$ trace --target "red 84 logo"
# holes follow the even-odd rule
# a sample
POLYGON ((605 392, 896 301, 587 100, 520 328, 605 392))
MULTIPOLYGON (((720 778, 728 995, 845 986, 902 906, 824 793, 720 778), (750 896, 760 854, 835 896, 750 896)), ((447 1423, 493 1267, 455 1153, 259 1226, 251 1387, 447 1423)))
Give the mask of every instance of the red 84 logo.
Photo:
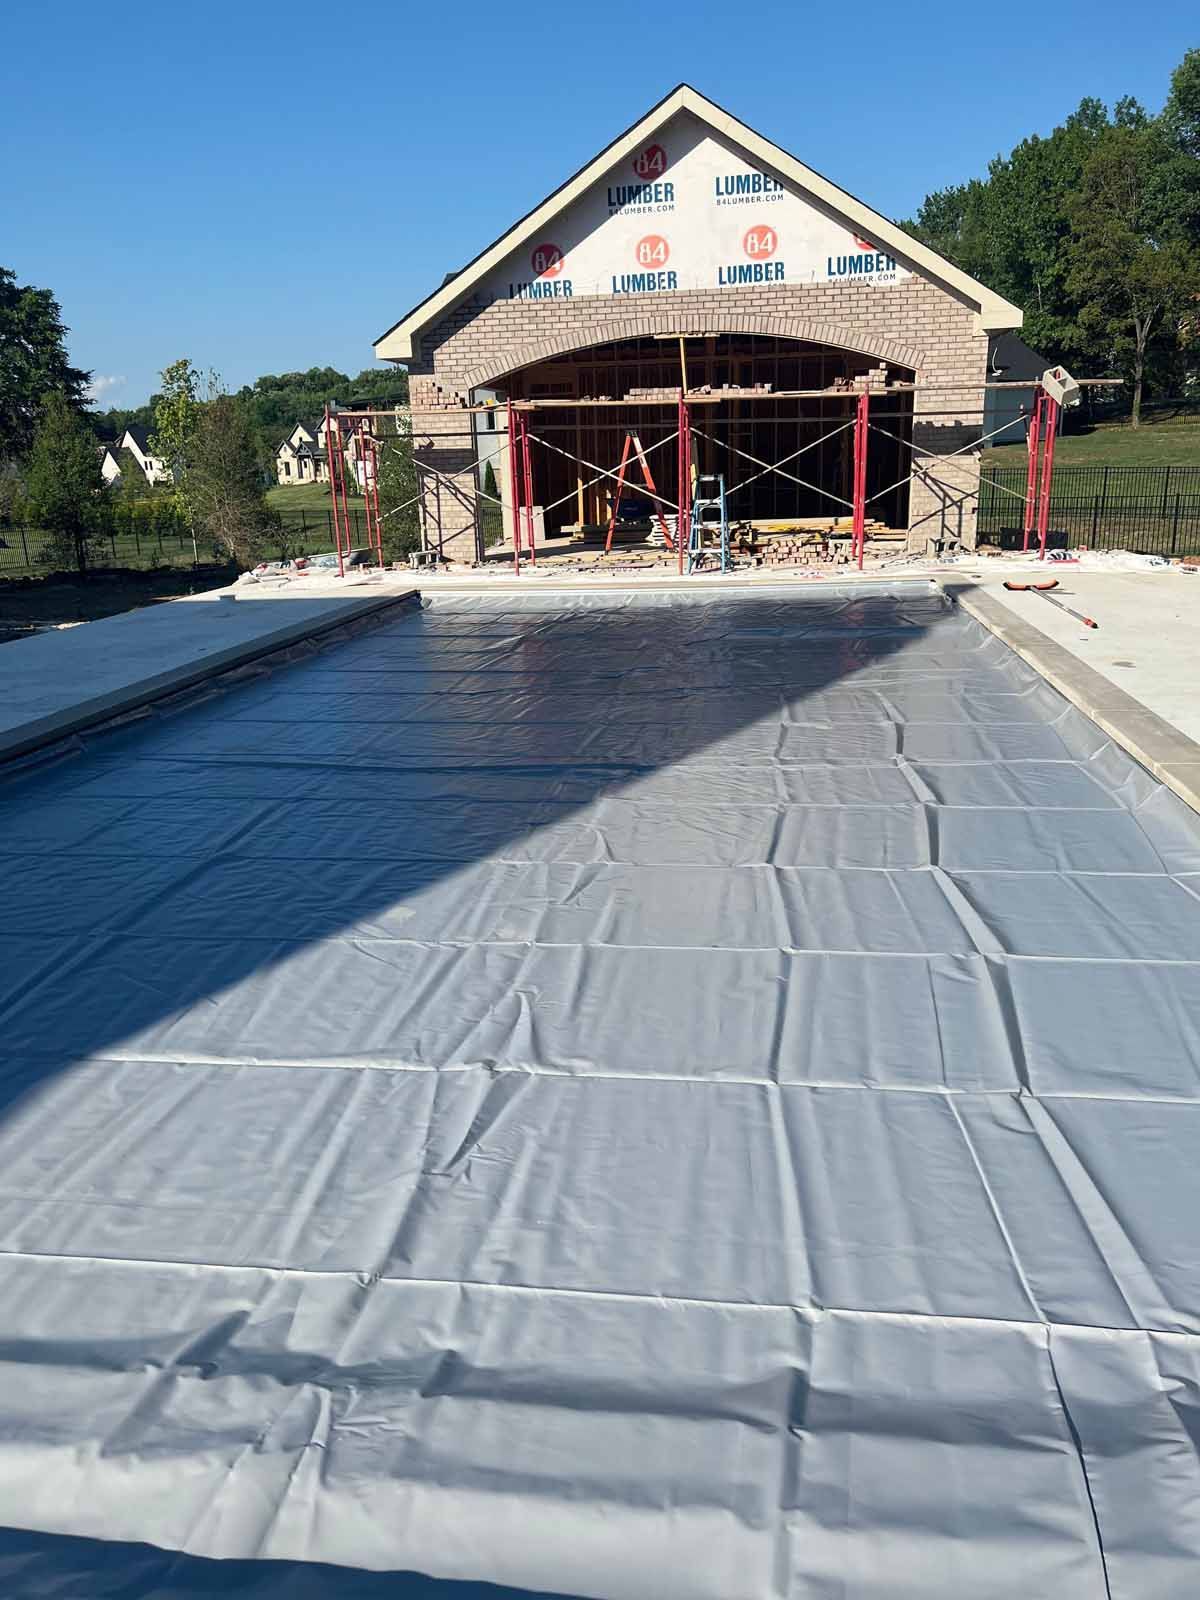
POLYGON ((531 257, 531 266, 535 277, 556 277, 561 273, 563 266, 563 254, 560 248, 552 243, 542 243, 535 248, 531 257))
POLYGON ((641 150, 634 159, 632 164, 636 175, 645 180, 653 180, 662 176, 667 167, 667 158, 665 150, 660 144, 654 143, 641 150))
POLYGON ((774 255, 778 247, 778 235, 772 227, 765 225, 759 225, 748 230, 743 239, 743 248, 746 255, 752 260, 764 260, 774 255))

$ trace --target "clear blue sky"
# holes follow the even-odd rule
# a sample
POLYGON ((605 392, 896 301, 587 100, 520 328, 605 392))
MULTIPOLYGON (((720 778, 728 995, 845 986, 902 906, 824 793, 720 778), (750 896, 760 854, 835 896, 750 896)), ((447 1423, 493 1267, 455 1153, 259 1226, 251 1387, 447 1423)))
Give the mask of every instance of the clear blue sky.
POLYGON ((353 372, 372 363, 371 340, 683 79, 887 215, 908 216, 926 193, 982 172, 989 158, 1034 131, 1048 131, 1087 94, 1111 102, 1129 92, 1157 110, 1184 49, 1200 43, 1200 17, 1193 0, 1060 0, 1053 6, 781 0, 535 5, 411 4, 345 7, 302 0, 104 8, 67 1, 7 9, 0 61, 0 260, 24 281, 51 287, 62 302, 74 361, 108 380, 100 404, 137 405, 149 395, 164 364, 184 353, 234 387, 261 374, 329 364, 353 372))

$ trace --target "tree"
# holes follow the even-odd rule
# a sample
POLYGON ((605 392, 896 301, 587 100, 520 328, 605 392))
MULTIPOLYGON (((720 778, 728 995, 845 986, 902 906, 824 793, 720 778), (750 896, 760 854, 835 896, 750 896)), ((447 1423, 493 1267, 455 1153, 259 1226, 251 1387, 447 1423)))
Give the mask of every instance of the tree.
POLYGON ((193 528, 245 567, 257 561, 264 541, 276 521, 266 503, 251 421, 246 405, 228 394, 220 394, 199 407, 188 443, 188 459, 181 487, 193 528))
POLYGON ((405 412, 396 412, 394 419, 378 419, 379 439, 378 497, 383 524, 385 550, 395 557, 406 555, 421 548, 419 510, 416 500, 418 489, 417 471, 414 463, 411 424, 405 412))
POLYGON ((129 426, 140 426, 146 429, 148 434, 153 432, 155 421, 155 408, 162 396, 155 393, 146 404, 132 408, 111 407, 104 411, 90 413, 90 419, 99 439, 111 443, 121 438, 129 426))
POLYGON ((409 398, 408 374, 406 370, 390 365, 365 369, 349 381, 350 403, 358 408, 407 406, 409 398))
POLYGON ((93 433, 63 392, 51 391, 44 400, 25 469, 22 516, 54 534, 54 553, 60 561, 76 563, 81 571, 85 569, 87 540, 106 528, 108 517, 108 498, 104 486, 99 455, 93 433))
POLYGON ((1172 76, 1171 88, 1163 114, 1164 129, 1179 151, 1200 159, 1200 48, 1188 50, 1172 76))
POLYGON ((32 443, 44 397, 53 391, 61 394, 69 407, 81 412, 85 404, 85 390, 91 374, 71 365, 67 356, 61 310, 50 290, 18 284, 13 271, 0 267, 0 460, 23 457, 32 443))
POLYGON ((493 462, 490 458, 486 463, 482 488, 483 498, 480 507, 483 531, 483 541, 485 549, 503 543, 503 509, 493 462))
POLYGON ((1023 337, 1048 357, 1090 374, 1123 369, 1129 376, 1139 412, 1143 387, 1170 388, 1186 375, 1185 347, 1198 338, 1200 281, 1194 277, 1190 295, 1183 287, 1200 239, 1200 50, 1191 50, 1176 69, 1164 110, 1155 117, 1130 96, 1118 101, 1111 114, 1099 100, 1088 99, 1047 137, 1032 136, 989 164, 987 177, 927 195, 915 219, 902 225, 1024 311, 1023 337))
POLYGON ((1200 293, 1200 255, 1189 220, 1195 214, 1200 162, 1168 144, 1163 124, 1121 113, 1099 142, 1086 163, 1080 188, 1072 208, 1073 236, 1068 251, 1067 288, 1080 300, 1079 325, 1107 345, 1108 360, 1128 371, 1132 387, 1132 426, 1139 426, 1149 353, 1158 345, 1168 352, 1176 348, 1184 317, 1200 293))
POLYGON ((122 502, 130 502, 146 498, 151 492, 151 488, 136 458, 129 449, 122 449, 118 452, 117 459, 120 470, 119 495, 122 502))
POLYGON ((1110 121, 1102 103, 1088 98, 1049 137, 1031 136, 1006 156, 991 161, 987 178, 927 196, 916 218, 903 226, 1025 311, 1023 338, 1055 360, 1070 355, 1086 359, 1089 353, 1079 348, 1076 301, 1067 289, 1065 247, 1071 236, 1071 202, 1080 184, 1086 159, 1110 121))
POLYGON ((186 477, 191 444, 199 419, 201 375, 186 356, 170 364, 161 374, 163 385, 162 392, 154 407, 154 425, 150 443, 153 453, 165 460, 176 485, 181 485, 186 477))
MULTIPOLYGON (((154 405, 154 429, 150 439, 151 451, 166 461, 170 473, 176 507, 180 517, 191 530, 194 561, 198 562, 196 539, 196 520, 188 504, 186 486, 192 444, 199 424, 201 375, 186 357, 173 362, 161 373, 163 388, 154 405)), ((210 396, 220 387, 216 375, 210 371, 207 390, 210 396)))
POLYGON ((15 522, 20 512, 23 490, 21 474, 18 463, 13 460, 0 460, 0 527, 15 522))
POLYGON ((263 375, 239 391, 237 397, 246 409, 251 421, 261 462, 264 467, 274 468, 277 446, 300 423, 314 430, 329 400, 345 401, 350 381, 345 373, 327 367, 309 369, 305 372, 263 375))

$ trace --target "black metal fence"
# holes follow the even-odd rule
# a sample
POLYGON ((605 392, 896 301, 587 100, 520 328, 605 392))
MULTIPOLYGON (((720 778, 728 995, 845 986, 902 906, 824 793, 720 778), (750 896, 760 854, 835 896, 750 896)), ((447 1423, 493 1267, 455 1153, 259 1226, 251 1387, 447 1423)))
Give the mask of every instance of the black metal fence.
MULTIPOLYGON (((92 536, 81 545, 46 530, 22 526, 0 525, 0 578, 38 577, 53 572, 116 568, 135 570, 193 566, 227 559, 209 540, 194 541, 189 533, 179 528, 131 529, 92 536)), ((283 559, 335 549, 332 515, 326 510, 301 510, 282 514, 277 527, 261 548, 263 559, 283 559)), ((365 546, 367 539, 365 517, 361 509, 350 509, 352 543, 365 546)))
POLYGON ((189 567, 218 558, 201 542, 194 551, 192 537, 176 529, 140 530, 96 535, 80 543, 43 529, 0 524, 0 578, 36 577, 57 571, 85 571, 94 568, 121 567, 137 571, 166 567, 189 567))
MULTIPOLYGON (((1050 542, 1176 556, 1200 554, 1200 465, 1196 466, 1066 466, 1055 469, 1050 516, 1050 542)), ((205 540, 194 546, 190 534, 170 527, 114 532, 90 539, 82 550, 44 530, 0 524, 0 579, 43 575, 51 571, 114 567, 143 570, 222 560, 221 553, 205 540)), ((978 535, 1007 548, 1019 547, 1022 538, 1026 467, 984 467, 981 474, 978 535)), ((281 512, 277 527, 262 552, 265 559, 285 559, 335 548, 332 513, 324 508, 281 512)), ((499 508, 483 501, 481 539, 485 546, 499 542, 502 530, 499 508)), ((352 543, 361 548, 368 542, 365 514, 360 508, 350 508, 352 543)))
MULTIPOLYGON (((280 544, 287 552, 280 559, 302 554, 313 554, 335 550, 336 544, 332 511, 325 509, 300 509, 295 511, 287 510, 279 513, 280 533, 280 544)), ((350 507, 348 512, 350 520, 351 542, 355 547, 365 547, 369 541, 365 514, 361 508, 350 507)))
MULTIPOLYGON (((1050 510, 1050 542, 1061 546, 1083 544, 1094 549, 1126 549, 1142 553, 1178 556, 1200 554, 1200 466, 1065 466, 1055 468, 1050 510)), ((1026 467, 983 467, 981 476, 978 534, 1008 549, 1021 544, 1026 486, 1026 467)))

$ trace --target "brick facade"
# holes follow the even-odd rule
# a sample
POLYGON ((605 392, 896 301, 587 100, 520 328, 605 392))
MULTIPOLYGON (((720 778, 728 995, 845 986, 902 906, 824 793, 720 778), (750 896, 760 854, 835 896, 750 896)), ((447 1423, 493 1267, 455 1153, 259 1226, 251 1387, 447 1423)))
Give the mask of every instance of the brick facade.
MULTIPOLYGON (((735 289, 687 290, 641 297, 597 296, 542 300, 468 299, 423 333, 409 365, 414 437, 418 457, 447 476, 463 471, 472 461, 468 414, 462 410, 474 388, 498 383, 507 372, 591 345, 660 334, 755 334, 792 338, 849 349, 915 371, 913 458, 915 476, 910 497, 910 545, 923 550, 931 538, 951 537, 974 545, 978 456, 970 450, 948 462, 933 461, 979 438, 988 336, 978 329, 974 308, 942 285, 915 275, 891 287, 856 284, 766 284, 735 289), (921 394, 921 385, 963 384, 962 392, 921 394)), ((475 551, 471 492, 443 486, 439 508, 426 510, 426 533, 450 555, 470 561, 475 551)))

